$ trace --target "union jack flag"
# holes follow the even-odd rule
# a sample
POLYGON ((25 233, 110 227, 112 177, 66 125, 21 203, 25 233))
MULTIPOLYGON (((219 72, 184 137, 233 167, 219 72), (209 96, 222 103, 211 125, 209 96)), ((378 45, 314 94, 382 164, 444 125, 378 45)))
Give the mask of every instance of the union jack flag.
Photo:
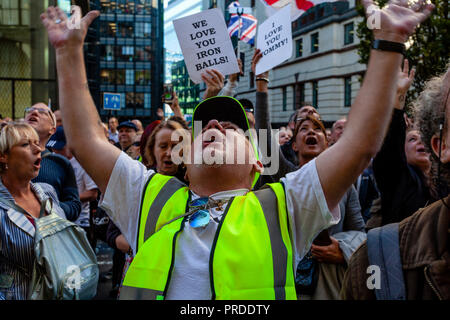
MULTIPOLYGON (((249 44, 254 44, 254 40, 256 35, 257 23, 257 19, 253 16, 249 14, 245 14, 245 13, 241 15, 241 22, 239 23, 239 15, 236 13, 232 13, 228 26, 228 31, 230 36, 239 36, 239 24, 241 29, 241 35, 240 40, 249 44)), ((234 1, 229 5, 228 9, 235 8, 240 8, 241 6, 238 1, 234 1)))
POLYGON ((278 10, 290 3, 292 4, 291 11, 291 21, 294 21, 301 15, 309 9, 314 6, 324 2, 333 2, 337 0, 260 0, 265 5, 266 9, 266 14, 269 16, 273 14, 278 10))

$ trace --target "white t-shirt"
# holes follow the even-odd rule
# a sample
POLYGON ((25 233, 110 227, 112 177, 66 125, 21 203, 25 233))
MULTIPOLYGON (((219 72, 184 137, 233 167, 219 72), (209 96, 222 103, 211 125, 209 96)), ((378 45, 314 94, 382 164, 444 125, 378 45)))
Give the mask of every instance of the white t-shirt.
MULTIPOLYGON (((96 184, 81 166, 77 160, 73 157, 69 160, 74 170, 75 175, 77 184, 78 191, 80 195, 86 191, 96 189, 98 188, 96 184)), ((75 223, 83 227, 89 227, 90 225, 89 220, 89 216, 90 206, 89 202, 82 202, 82 208, 79 216, 75 223)))
MULTIPOLYGON (((339 206, 330 212, 320 183, 314 159, 297 171, 287 174, 285 178, 282 178, 285 188, 290 227, 292 231, 296 265, 308 251, 314 238, 323 230, 339 222, 340 217, 339 206)), ((188 222, 178 237, 175 255, 175 262, 167 294, 166 299, 175 299, 204 300, 211 299, 211 291, 209 279, 209 265, 210 251, 216 230, 219 222, 212 219, 205 228, 191 228, 188 222)), ((101 204, 116 225, 121 231, 132 248, 136 253, 136 238, 138 229, 140 210, 140 203, 146 182, 153 171, 148 169, 141 163, 130 158, 122 152, 115 165, 101 204)), ((246 194, 249 190, 243 189, 220 192, 210 196, 215 200, 225 199, 246 194)), ((211 215, 219 220, 227 205, 225 205, 222 211, 211 209, 211 215)), ((199 197, 192 193, 192 199, 199 197)))

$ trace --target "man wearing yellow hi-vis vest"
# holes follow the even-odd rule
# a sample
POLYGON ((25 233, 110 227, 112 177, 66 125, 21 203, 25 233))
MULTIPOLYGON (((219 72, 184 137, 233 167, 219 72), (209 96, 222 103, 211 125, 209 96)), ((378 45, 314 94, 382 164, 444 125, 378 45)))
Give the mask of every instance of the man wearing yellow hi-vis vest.
POLYGON ((215 97, 201 102, 194 111, 193 121, 200 121, 207 124, 198 134, 193 129, 193 141, 190 155, 185 157, 189 187, 174 177, 166 176, 147 170, 139 163, 121 155, 118 159, 111 175, 102 205, 122 231, 133 249, 135 256, 126 274, 120 294, 120 299, 296 299, 295 282, 295 266, 308 250, 314 237, 322 230, 339 221, 339 210, 329 211, 327 201, 323 192, 314 161, 276 183, 270 184, 258 191, 249 191, 263 169, 250 132, 248 139, 241 132, 249 128, 245 112, 240 103, 231 97, 215 97), (208 155, 216 160, 213 164, 206 164, 208 155), (240 152, 244 153, 246 161, 239 161, 240 152), (195 162, 200 154, 201 164, 195 162))
MULTIPOLYGON (((367 166, 380 148, 392 115, 398 73, 405 49, 404 44, 419 24, 430 15, 434 5, 390 1, 388 6, 376 10, 378 25, 373 27, 374 42, 363 83, 352 105, 344 133, 337 143, 300 169, 259 191, 251 191, 254 181, 263 170, 251 134, 248 140, 238 129, 248 130, 248 122, 242 107, 234 98, 216 97, 204 101, 197 106, 193 115, 194 132, 190 149, 183 152, 188 188, 174 179, 155 174, 110 144, 104 137, 102 123, 89 91, 83 52, 84 42, 89 26, 99 15, 99 11, 91 11, 82 18, 78 28, 70 28, 67 16, 60 8, 49 7, 40 17, 47 30, 49 41, 55 49, 60 107, 67 136, 74 154, 104 195, 103 206, 120 229, 133 249, 135 256, 123 283, 122 299, 295 299, 294 268, 308 250, 314 237, 321 231, 339 220, 339 212, 334 211, 343 195, 367 166), (244 154, 246 162, 236 161, 244 154), (197 121, 202 121, 197 131, 197 121)), ((363 0, 363 4, 370 18, 373 0, 363 0)), ((257 85, 269 82, 259 74, 256 80, 257 85)))

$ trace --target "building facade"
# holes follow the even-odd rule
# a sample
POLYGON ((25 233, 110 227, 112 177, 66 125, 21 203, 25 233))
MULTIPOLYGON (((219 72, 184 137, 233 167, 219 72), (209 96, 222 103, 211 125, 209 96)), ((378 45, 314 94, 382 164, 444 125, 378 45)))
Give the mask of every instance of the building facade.
POLYGON ((88 39, 92 43, 86 46, 86 57, 90 89, 100 114, 103 119, 113 115, 122 120, 136 118, 147 124, 156 118, 156 110, 161 107, 161 98, 163 91, 164 74, 163 61, 163 5, 162 0, 98 0, 90 1, 91 9, 98 8, 101 12, 100 18, 90 28, 88 39), (121 109, 117 111, 103 110, 103 96, 104 92, 119 93, 121 97, 121 109))
POLYGON ((54 51, 48 41, 46 29, 41 23, 40 14, 44 12, 49 5, 56 5, 58 1, 46 0, 0 0, 0 113, 3 118, 8 117, 15 120, 23 117, 25 108, 39 102, 47 103, 51 99, 53 108, 57 107, 58 97, 55 70, 55 58, 54 51))
POLYGON ((200 88, 199 84, 194 84, 190 78, 185 64, 184 60, 182 60, 177 62, 172 65, 171 76, 171 82, 175 91, 178 95, 180 107, 182 108, 183 114, 188 115, 192 115, 195 107, 200 101, 200 88))
POLYGON ((173 24, 173 20, 174 20, 200 12, 202 9, 202 0, 166 0, 164 12, 164 37, 165 59, 165 82, 170 83, 172 78, 171 75, 172 65, 177 62, 184 59, 179 44, 173 24))
MULTIPOLYGON (((356 35, 356 27, 362 18, 358 16, 355 7, 355 0, 324 3, 313 7, 292 23, 293 49, 291 58, 274 68, 270 73, 269 96, 270 102, 271 120, 274 127, 285 125, 292 113, 304 103, 309 103, 317 108, 327 126, 338 119, 348 114, 351 105, 360 87, 360 82, 367 66, 358 63, 359 57, 357 50, 359 40, 356 35)), ((237 99, 246 98, 255 102, 255 89, 254 76, 251 72, 251 61, 255 47, 244 43, 240 43, 241 57, 244 63, 245 75, 240 79, 236 94, 237 99)), ((239 3, 244 7, 251 7, 260 25, 268 17, 262 1, 243 0, 239 3)), ((226 16, 226 10, 231 0, 203 0, 204 9, 215 7, 222 9, 226 16)))

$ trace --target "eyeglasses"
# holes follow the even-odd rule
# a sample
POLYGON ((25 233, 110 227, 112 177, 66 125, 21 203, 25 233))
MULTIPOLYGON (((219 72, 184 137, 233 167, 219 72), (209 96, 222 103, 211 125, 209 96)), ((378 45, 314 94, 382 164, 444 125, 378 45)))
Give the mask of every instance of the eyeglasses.
POLYGON ((38 111, 39 114, 45 114, 49 116, 50 116, 49 110, 45 108, 31 107, 25 109, 25 115, 26 115, 35 111, 38 111))
POLYGON ((134 142, 132 145, 136 147, 140 147, 140 142, 134 142))

